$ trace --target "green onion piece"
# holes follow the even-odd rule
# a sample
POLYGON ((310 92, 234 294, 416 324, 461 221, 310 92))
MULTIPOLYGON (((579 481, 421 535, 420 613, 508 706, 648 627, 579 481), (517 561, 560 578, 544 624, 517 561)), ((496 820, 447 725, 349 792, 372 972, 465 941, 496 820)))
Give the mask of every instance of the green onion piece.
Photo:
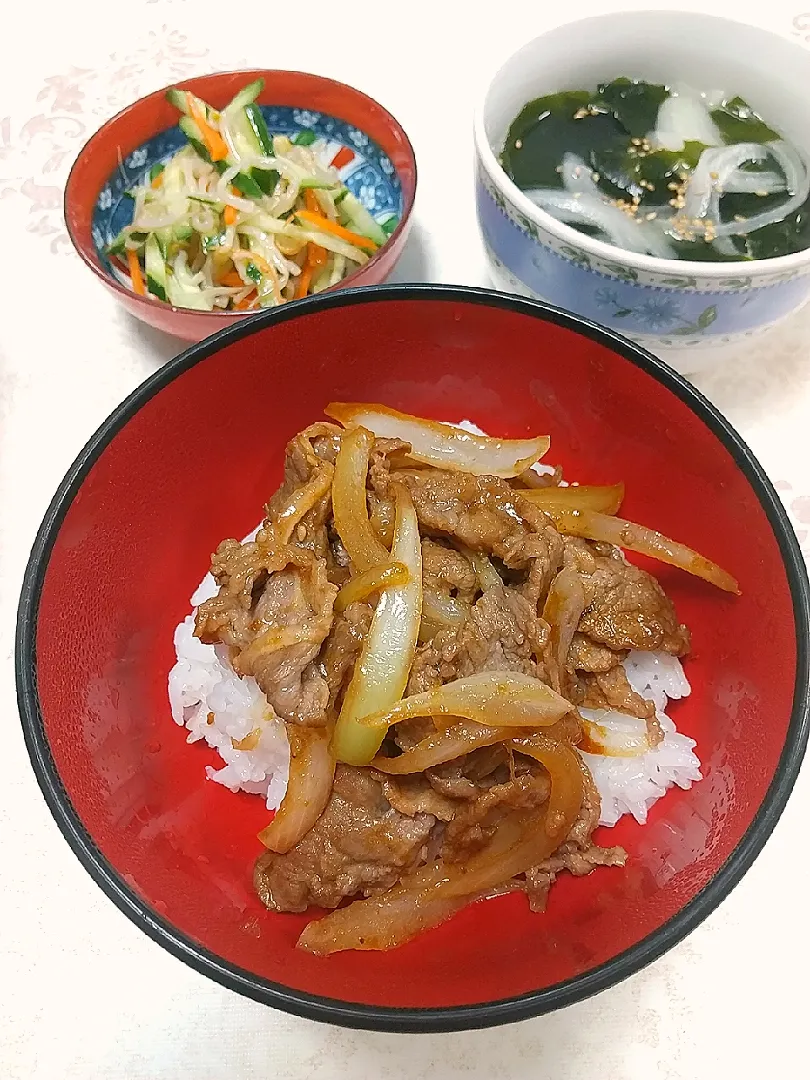
POLYGON ((301 130, 292 141, 295 145, 304 146, 308 146, 314 143, 317 137, 314 131, 310 129, 301 130))

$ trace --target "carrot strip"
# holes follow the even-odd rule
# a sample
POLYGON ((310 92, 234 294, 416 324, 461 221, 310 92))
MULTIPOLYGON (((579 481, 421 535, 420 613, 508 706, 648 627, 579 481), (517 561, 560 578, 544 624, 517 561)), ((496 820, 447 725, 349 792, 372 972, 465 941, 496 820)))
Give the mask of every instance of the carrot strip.
POLYGON ((307 261, 308 265, 314 268, 319 268, 325 265, 328 259, 328 254, 327 250, 314 243, 307 244, 307 261))
POLYGON ((233 269, 222 276, 219 280, 219 284, 223 286, 237 288, 242 287, 245 283, 238 273, 233 269))
POLYGON ((151 188, 155 189, 159 188, 162 184, 163 180, 163 173, 161 172, 152 179, 151 184, 151 188))
POLYGON ((373 240, 353 232, 331 221, 324 216, 312 212, 308 210, 300 210, 295 213, 298 218, 338 237, 357 247, 363 248, 372 251, 376 251, 378 246, 373 240))
POLYGON ((307 295, 311 281, 313 269, 310 263, 306 262, 298 279, 296 290, 296 298, 301 298, 307 295))
POLYGON ((339 149, 331 161, 330 165, 339 170, 351 162, 354 158, 354 152, 349 148, 344 146, 339 149))
POLYGON ((304 193, 304 197, 306 208, 310 212, 321 215, 321 208, 314 191, 310 189, 306 189, 304 193))
POLYGON ((211 158, 214 162, 226 159, 228 151, 227 146, 219 132, 211 127, 194 99, 189 97, 189 107, 193 118, 199 127, 207 150, 211 158))
POLYGON ((230 226, 235 224, 237 219, 237 209, 229 204, 224 207, 223 218, 225 226, 230 226))
POLYGON ((146 289, 144 280, 137 254, 134 250, 129 250, 127 253, 129 271, 133 290, 137 295, 146 295, 146 289))
POLYGON ((251 306, 257 295, 255 288, 241 300, 234 305, 234 310, 244 310, 251 306))

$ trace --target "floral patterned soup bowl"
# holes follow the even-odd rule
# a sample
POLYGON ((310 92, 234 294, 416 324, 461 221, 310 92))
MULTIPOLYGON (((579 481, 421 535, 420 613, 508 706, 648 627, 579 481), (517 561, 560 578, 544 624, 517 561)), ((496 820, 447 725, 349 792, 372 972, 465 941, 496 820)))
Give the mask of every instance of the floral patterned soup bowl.
POLYGON ((810 158, 810 115, 795 108, 795 87, 810 84, 810 53, 769 32, 715 17, 675 12, 625 12, 564 25, 544 34, 511 56, 496 73, 475 116, 477 214, 491 276, 497 288, 546 300, 616 330, 655 351, 680 370, 689 373, 712 365, 724 353, 709 347, 737 342, 778 322, 810 300, 810 250, 767 260, 719 263, 668 260, 632 253, 582 234, 538 208, 509 178, 498 159, 510 123, 527 102, 547 93, 595 85, 621 75, 670 84, 679 81, 704 89, 721 87, 743 96, 763 115, 771 117, 786 137, 810 158))
MULTIPOLYGON (((326 159, 335 165, 342 183, 361 201, 389 238, 365 264, 335 286, 374 285, 388 277, 405 244, 416 185, 416 165, 409 139, 395 119, 373 99, 342 83, 303 72, 254 70, 207 75, 177 83, 221 109, 245 84, 262 77, 265 86, 257 101, 271 133, 324 141, 326 159)), ((133 315, 158 328, 189 341, 197 341, 250 314, 230 311, 200 311, 174 307, 131 291, 125 268, 108 255, 108 246, 122 228, 132 221, 133 203, 127 191, 147 178, 153 166, 167 161, 187 142, 177 123, 177 110, 165 100, 165 89, 138 100, 103 126, 81 150, 66 185, 65 214, 69 235, 82 259, 133 315)))

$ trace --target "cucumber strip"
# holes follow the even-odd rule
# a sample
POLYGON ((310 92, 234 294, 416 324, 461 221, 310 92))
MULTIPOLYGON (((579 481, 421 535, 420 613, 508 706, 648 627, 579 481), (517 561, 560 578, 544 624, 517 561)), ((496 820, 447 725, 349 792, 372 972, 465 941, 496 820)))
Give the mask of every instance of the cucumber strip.
POLYGON ((332 271, 328 261, 315 278, 312 283, 310 291, 313 295, 319 293, 330 287, 332 271))
POLYGON ((305 190, 333 190, 339 186, 339 182, 323 181, 312 178, 303 178, 300 183, 300 189, 305 190))
POLYGON ((372 240, 380 246, 386 242, 387 235, 365 207, 352 193, 348 192, 340 204, 341 218, 345 217, 347 226, 353 231, 372 240))
POLYGON ((122 230, 107 246, 104 250, 106 255, 121 255, 125 254, 126 250, 125 242, 127 238, 127 234, 122 230))
MULTIPOLYGON (((179 127, 196 153, 208 163, 212 163, 207 149, 204 144, 202 134, 196 122, 190 116, 182 116, 179 122, 179 127)), ((223 162, 217 162, 214 167, 218 167, 223 162)))
MULTIPOLYGON (((206 162, 212 163, 210 156, 204 145, 199 127, 192 118, 183 116, 178 124, 193 148, 206 162)), ((262 189, 251 176, 244 172, 239 172, 232 181, 233 186, 249 199, 260 199, 263 195, 262 189)), ((226 160, 221 160, 213 163, 218 172, 222 174, 236 163, 230 157, 226 160)))
POLYGON ((349 189, 344 187, 339 193, 335 195, 333 200, 336 207, 346 198, 349 193, 349 189))
POLYGON ((381 224, 382 231, 389 237, 395 230, 398 227, 400 219, 396 215, 392 215, 391 217, 381 224))
POLYGON ((240 172, 234 178, 232 182, 233 187, 238 189, 241 194, 249 199, 261 199, 264 194, 263 190, 253 177, 244 172, 240 172))
POLYGON ((175 272, 167 276, 166 290, 168 295, 169 301, 173 306, 195 310, 213 310, 213 303, 207 299, 196 285, 192 283, 190 273, 187 267, 175 267, 175 272))
POLYGON ((164 260, 168 258, 169 249, 173 239, 173 230, 169 225, 155 230, 151 235, 155 238, 160 250, 160 252, 164 260))
POLYGON ((166 265, 157 238, 154 234, 150 234, 145 244, 145 268, 147 288, 154 295, 163 302, 167 302, 166 286, 167 282, 166 265))
POLYGON ((265 195, 270 195, 274 192, 279 180, 279 173, 275 170, 265 170, 254 167, 251 171, 251 177, 258 185, 262 190, 265 195))
POLYGON ((247 262, 245 265, 245 274, 255 285, 259 286, 263 279, 263 275, 257 266, 252 262, 247 262))
POLYGON ((189 91, 182 91, 176 88, 172 88, 166 92, 166 99, 185 116, 191 117, 190 103, 193 99, 198 109, 209 122, 218 122, 219 113, 202 100, 194 95, 189 91))
POLYGON ((244 112, 248 123, 263 154, 267 156, 274 156, 273 140, 270 135, 263 116, 260 107, 251 103, 246 106, 244 112))
POLYGON ((246 86, 238 92, 226 108, 230 112, 234 112, 238 110, 242 110, 247 106, 251 106, 264 88, 264 79, 260 78, 246 86))
POLYGON ((227 232, 223 231, 209 236, 203 236, 200 241, 203 252, 208 253, 224 245, 227 232))
POLYGON ((164 163, 160 162, 153 164, 149 171, 149 181, 152 182, 163 173, 166 167, 164 163))
POLYGON ((346 266, 346 258, 341 254, 334 254, 332 270, 330 276, 329 285, 333 286, 339 283, 342 279, 344 275, 346 266))
POLYGON ((316 141, 317 137, 316 133, 310 129, 302 129, 295 137, 292 141, 295 145, 304 146, 312 145, 316 141))

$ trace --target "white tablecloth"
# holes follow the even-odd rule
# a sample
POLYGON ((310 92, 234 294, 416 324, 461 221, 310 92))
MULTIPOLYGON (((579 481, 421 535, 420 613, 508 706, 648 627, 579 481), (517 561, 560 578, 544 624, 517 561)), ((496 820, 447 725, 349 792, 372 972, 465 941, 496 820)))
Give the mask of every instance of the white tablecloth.
MULTIPOLYGON (((309 69, 356 85, 388 106, 411 135, 420 167, 415 227, 395 279, 483 284, 486 279, 475 223, 471 179, 470 110, 494 57, 561 18, 655 3, 582 0, 575 11, 530 0, 502 4, 436 0, 381 4, 306 0, 290 4, 224 4, 219 0, 41 1, 4 8, 0 101, 0 660, 3 771, 0 792, 0 1076, 5 1080, 311 1080, 443 1077, 573 1080, 686 1080, 807 1074, 806 1010, 810 944, 807 922, 806 821, 810 812, 810 775, 805 771, 770 843, 742 884, 712 917, 665 958, 611 991, 560 1013, 504 1029, 455 1035, 395 1036, 339 1030, 286 1016, 233 995, 184 966, 142 935, 98 890, 66 846, 45 807, 28 764, 17 719, 12 667, 13 623, 21 575, 40 517, 67 466, 94 429, 124 396, 180 348, 175 341, 139 325, 119 310, 70 250, 61 214, 61 187, 80 144, 109 116, 141 94, 194 73, 251 66, 309 69)), ((810 544, 810 310, 774 333, 741 349, 733 362, 698 382, 738 428, 777 484, 807 551, 810 544)), ((808 44, 810 17, 795 1, 706 0, 694 7, 749 19, 808 44)), ((808 87, 797 87, 797 107, 806 107, 808 87)))

